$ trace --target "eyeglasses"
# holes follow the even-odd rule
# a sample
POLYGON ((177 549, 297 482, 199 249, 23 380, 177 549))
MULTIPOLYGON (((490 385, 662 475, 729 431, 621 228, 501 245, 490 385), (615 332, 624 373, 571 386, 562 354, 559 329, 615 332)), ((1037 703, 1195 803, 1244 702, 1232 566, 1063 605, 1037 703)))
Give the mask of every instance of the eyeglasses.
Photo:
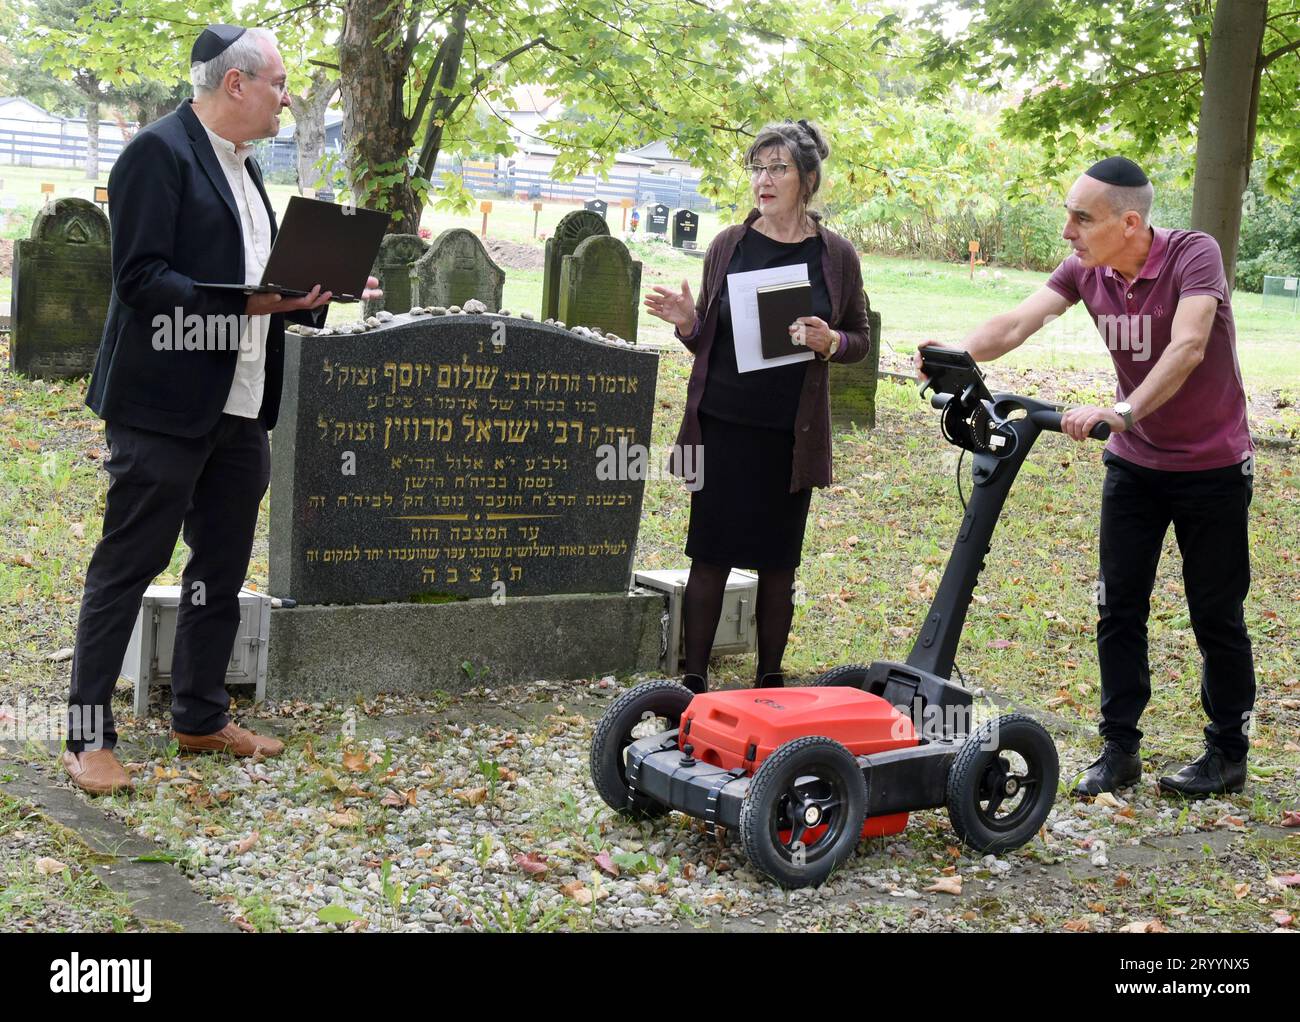
MULTIPOLYGON (((287 82, 287 78, 274 81, 266 79, 273 89, 277 90, 280 95, 284 96, 288 94, 287 82)), ((264 78, 254 72, 240 68, 241 73, 245 74, 252 78, 264 78)))
POLYGON ((758 164, 749 164, 746 168, 752 178, 759 179, 765 172, 769 174, 770 178, 774 181, 780 180, 786 173, 790 165, 783 162, 777 162, 765 166, 758 164))

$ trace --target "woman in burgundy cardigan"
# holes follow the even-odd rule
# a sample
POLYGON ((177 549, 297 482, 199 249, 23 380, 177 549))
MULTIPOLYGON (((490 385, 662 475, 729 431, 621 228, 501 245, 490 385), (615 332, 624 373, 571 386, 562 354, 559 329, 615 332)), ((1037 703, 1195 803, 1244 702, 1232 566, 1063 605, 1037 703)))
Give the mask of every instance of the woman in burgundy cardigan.
POLYGON ((859 259, 849 242, 825 228, 807 206, 820 185, 828 147, 817 127, 802 120, 764 127, 746 154, 755 206, 742 224, 725 228, 708 247, 698 301, 684 280, 680 292, 657 286, 644 299, 648 312, 674 325, 677 336, 695 357, 677 446, 702 448, 703 459, 673 461, 700 466, 700 487, 693 492, 686 553, 693 561, 685 594, 685 684, 695 692, 706 691, 708 659, 720 616, 725 583, 733 566, 758 569, 756 683, 759 687, 783 685, 781 665, 793 612, 792 588, 800 558, 812 487, 831 483, 830 420, 827 361, 857 362, 868 354, 869 332, 859 259), (817 355, 815 359, 746 373, 738 373, 727 284, 728 274, 805 263, 812 288, 813 313, 790 324, 790 332, 817 355))

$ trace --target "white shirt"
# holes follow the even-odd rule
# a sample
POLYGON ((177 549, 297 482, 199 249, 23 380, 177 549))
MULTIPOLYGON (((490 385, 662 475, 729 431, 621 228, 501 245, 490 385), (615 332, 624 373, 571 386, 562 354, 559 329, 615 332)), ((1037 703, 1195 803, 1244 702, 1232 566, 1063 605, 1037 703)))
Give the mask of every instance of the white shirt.
MULTIPOLYGON (((271 230, 269 214, 247 169, 246 161, 253 152, 252 145, 234 143, 214 133, 204 125, 216 155, 232 191, 239 214, 244 253, 245 284, 260 284, 271 247, 271 230)), ((269 326, 270 315, 246 316, 246 324, 240 336, 240 349, 230 392, 223 413, 246 418, 257 418, 261 408, 265 383, 266 340, 269 326)))

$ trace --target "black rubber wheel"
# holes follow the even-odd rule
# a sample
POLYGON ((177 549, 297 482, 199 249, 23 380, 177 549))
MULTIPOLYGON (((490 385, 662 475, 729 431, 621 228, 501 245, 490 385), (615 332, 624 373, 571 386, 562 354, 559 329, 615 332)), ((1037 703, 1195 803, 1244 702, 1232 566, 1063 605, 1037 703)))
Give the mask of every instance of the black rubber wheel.
POLYGON ((1024 714, 1014 713, 996 718, 977 729, 966 741, 951 766, 948 776, 946 798, 950 821, 959 838, 970 847, 986 853, 996 853, 1020 847, 1032 839, 1044 823, 1055 801, 1059 772, 1058 752, 1049 734, 1036 720, 1024 714))
POLYGON ((626 750, 635 740, 678 727, 681 715, 693 699, 693 693, 675 681, 661 680, 641 684, 624 693, 611 704, 596 726, 590 752, 590 772, 595 788, 607 805, 620 812, 636 818, 651 818, 667 814, 671 808, 630 790, 625 779, 626 750))
POLYGON ((811 684, 816 687, 849 687, 863 690, 869 670, 869 665, 861 664, 851 664, 836 667, 818 676, 811 684))
POLYGON ((865 815, 867 791, 864 776, 853 755, 842 744, 821 736, 807 736, 781 745, 757 768, 741 811, 739 832, 750 863, 784 887, 793 888, 820 885, 832 870, 852 854, 859 840, 865 815))

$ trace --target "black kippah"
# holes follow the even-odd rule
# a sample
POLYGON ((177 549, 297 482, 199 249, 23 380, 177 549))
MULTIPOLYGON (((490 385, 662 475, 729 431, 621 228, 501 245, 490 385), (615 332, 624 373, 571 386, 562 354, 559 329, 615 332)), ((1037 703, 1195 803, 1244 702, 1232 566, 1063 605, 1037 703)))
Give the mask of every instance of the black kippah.
POLYGON ((1149 184, 1149 179, 1140 167, 1129 159, 1119 156, 1114 156, 1096 162, 1084 173, 1088 176, 1108 184, 1124 187, 1135 187, 1149 184))
POLYGON ((192 48, 190 60, 191 64, 205 62, 214 58, 224 51, 245 33, 246 29, 242 27, 223 24, 214 24, 206 28, 197 38, 192 48))

